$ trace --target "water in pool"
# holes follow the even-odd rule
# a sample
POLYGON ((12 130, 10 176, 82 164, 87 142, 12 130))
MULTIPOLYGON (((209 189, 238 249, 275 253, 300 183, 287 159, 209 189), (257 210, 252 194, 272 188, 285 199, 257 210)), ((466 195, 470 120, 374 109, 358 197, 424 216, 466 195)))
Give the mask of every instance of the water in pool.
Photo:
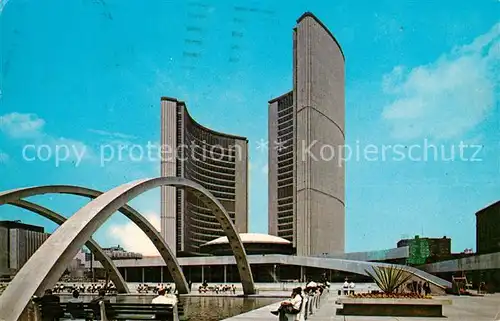
MULTIPOLYGON (((184 319, 191 321, 217 321, 247 312, 283 300, 278 298, 263 298, 253 297, 249 298, 239 297, 224 297, 202 296, 200 297, 181 297, 180 301, 184 308, 184 319)), ((123 302, 150 303, 154 296, 118 296, 114 298, 112 296, 110 302, 123 302)), ((70 295, 65 295, 61 297, 63 302, 69 299, 70 295)), ((84 301, 89 301, 93 298, 90 296, 83 296, 84 301)))

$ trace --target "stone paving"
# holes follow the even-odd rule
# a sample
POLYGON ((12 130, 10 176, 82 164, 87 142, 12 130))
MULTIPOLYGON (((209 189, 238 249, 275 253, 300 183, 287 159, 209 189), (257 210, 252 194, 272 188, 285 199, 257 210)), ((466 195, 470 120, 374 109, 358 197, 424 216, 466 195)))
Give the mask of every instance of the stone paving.
MULTIPOLYGON (((336 315, 336 309, 342 307, 334 303, 338 297, 336 293, 330 292, 327 297, 323 297, 320 309, 315 312, 315 314, 308 317, 308 321, 396 321, 420 321, 437 320, 460 321, 500 321, 500 294, 487 295, 483 297, 469 297, 463 296, 459 297, 451 296, 442 297, 453 301, 452 305, 443 307, 444 318, 389 317, 378 317, 368 316, 364 317, 356 316, 344 316, 336 315)), ((225 321, 240 321, 269 320, 278 321, 277 317, 274 316, 269 312, 277 308, 277 304, 273 304, 259 309, 224 320, 225 321)))

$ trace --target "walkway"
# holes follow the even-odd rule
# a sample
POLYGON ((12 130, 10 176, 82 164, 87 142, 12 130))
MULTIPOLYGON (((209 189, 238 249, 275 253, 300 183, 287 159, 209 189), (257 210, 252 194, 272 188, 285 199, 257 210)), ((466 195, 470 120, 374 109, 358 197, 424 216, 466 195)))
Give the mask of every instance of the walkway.
MULTIPOLYGON (((377 317, 370 316, 366 317, 342 316, 336 315, 336 309, 341 306, 334 304, 338 297, 336 293, 330 292, 327 297, 324 297, 320 308, 314 315, 309 316, 308 321, 397 321, 430 321, 434 320, 459 321, 500 321, 500 294, 488 295, 484 297, 456 297, 448 296, 445 298, 453 300, 453 305, 443 307, 443 314, 447 317, 443 318, 431 318, 377 317)), ((266 321, 277 321, 277 317, 273 316, 270 311, 276 309, 277 305, 273 304, 247 313, 224 320, 225 321, 253 321, 257 320, 266 321)))

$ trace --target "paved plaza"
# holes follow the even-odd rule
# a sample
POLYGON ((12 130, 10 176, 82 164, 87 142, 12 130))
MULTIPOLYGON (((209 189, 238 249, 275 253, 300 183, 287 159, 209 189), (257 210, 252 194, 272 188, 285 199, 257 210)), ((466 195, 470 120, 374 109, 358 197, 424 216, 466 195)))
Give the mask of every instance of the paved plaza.
MULTIPOLYGON (((487 295, 483 297, 472 297, 460 296, 462 297, 448 296, 442 298, 454 300, 452 306, 444 306, 443 309, 444 318, 398 317, 377 317, 369 316, 365 317, 355 316, 346 316, 336 315, 336 309, 342 307, 334 303, 339 296, 335 293, 330 292, 323 300, 320 309, 313 315, 308 317, 308 321, 390 321, 413 321, 436 320, 461 321, 500 321, 500 294, 487 295)), ((277 304, 273 304, 250 312, 226 319, 225 321, 279 320, 278 319, 269 312, 277 308, 277 304)))

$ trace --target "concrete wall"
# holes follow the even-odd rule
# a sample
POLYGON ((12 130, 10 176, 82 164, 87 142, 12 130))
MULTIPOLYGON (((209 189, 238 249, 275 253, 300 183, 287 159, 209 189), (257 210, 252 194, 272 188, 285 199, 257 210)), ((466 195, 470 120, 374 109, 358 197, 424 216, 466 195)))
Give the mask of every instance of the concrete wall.
MULTIPOLYGON (((278 197, 277 192, 277 177, 278 173, 277 158, 277 150, 274 148, 269 148, 268 151, 268 234, 278 236, 277 221, 277 201, 278 197)), ((277 140, 278 102, 276 101, 269 104, 268 115, 268 141, 271 144, 277 140)))
MULTIPOLYGON (((176 120, 177 108, 177 101, 170 99, 162 98, 161 105, 161 144, 164 149, 161 162, 161 176, 165 177, 170 176, 176 176, 176 155, 174 151, 177 149, 177 124, 176 120)), ((161 186, 161 234, 175 255, 177 249, 176 234, 176 187, 165 187, 161 186)))
POLYGON ((345 247, 345 207, 344 203, 345 171, 344 164, 340 160, 338 153, 345 141, 344 130, 345 105, 344 98, 344 62, 342 52, 335 40, 317 19, 310 15, 306 15, 299 20, 296 32, 296 81, 295 85, 297 118, 297 155, 296 159, 297 169, 296 193, 297 241, 297 255, 316 255, 324 253, 343 252, 345 247), (312 156, 305 151, 312 145, 312 156))
POLYGON ((472 256, 459 259, 444 261, 425 265, 418 267, 421 269, 430 273, 439 273, 452 272, 471 271, 480 270, 482 271, 487 270, 500 269, 500 252, 496 252, 498 253, 494 253, 472 256))
POLYGON ((7 274, 9 271, 9 250, 8 245, 9 229, 5 227, 0 227, 0 274, 4 274, 3 273, 7 274))
POLYGON ((235 142, 237 154, 236 156, 235 171, 236 175, 235 178, 235 191, 236 196, 235 205, 235 224, 236 230, 240 233, 248 233, 248 141, 236 139, 235 142))

